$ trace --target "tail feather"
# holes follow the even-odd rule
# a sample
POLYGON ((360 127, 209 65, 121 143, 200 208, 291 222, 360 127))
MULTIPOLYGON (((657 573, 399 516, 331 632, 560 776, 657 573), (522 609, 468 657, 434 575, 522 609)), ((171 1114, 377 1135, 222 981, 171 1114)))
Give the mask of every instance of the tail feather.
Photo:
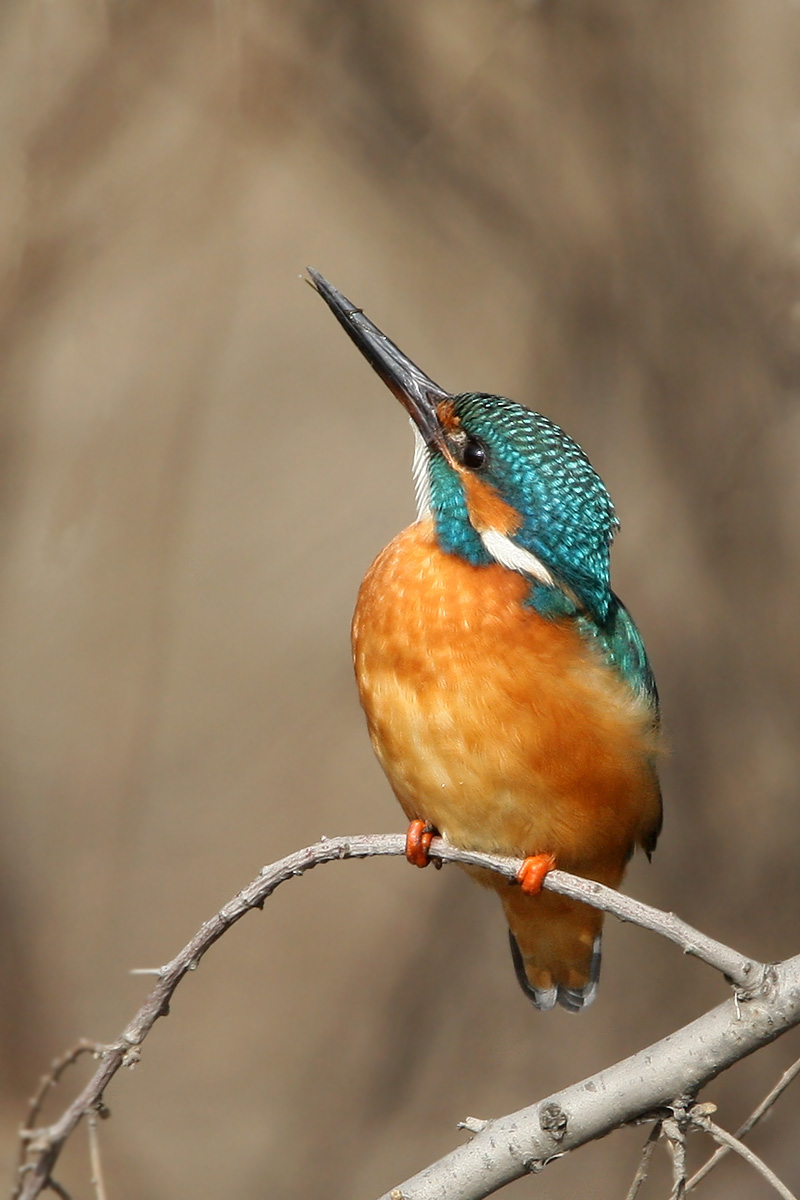
POLYGON ((592 1003, 596 994, 600 976, 602 935, 598 933, 594 939, 588 981, 580 988, 557 984, 548 988, 537 988, 528 980, 521 951, 513 933, 509 928, 509 939, 513 963, 517 979, 521 988, 539 1011, 551 1011, 557 1003, 569 1012, 578 1012, 592 1003))
POLYGON ((521 988, 538 1009, 548 1010, 559 1004, 569 1011, 578 1012, 592 1002, 596 993, 600 970, 603 912, 548 890, 537 896, 526 895, 520 887, 509 886, 499 893, 512 936, 511 947, 515 969, 521 988))

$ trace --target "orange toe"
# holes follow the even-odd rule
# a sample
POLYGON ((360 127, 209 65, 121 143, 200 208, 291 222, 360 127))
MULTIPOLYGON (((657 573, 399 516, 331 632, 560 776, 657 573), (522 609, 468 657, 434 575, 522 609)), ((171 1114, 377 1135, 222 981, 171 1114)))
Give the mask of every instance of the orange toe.
POLYGON ((536 896, 540 894, 545 876, 556 867, 555 857, 549 853, 542 853, 525 859, 517 875, 517 879, 525 895, 536 896))
POLYGON ((406 843, 405 854, 409 863, 421 868, 427 866, 430 860, 429 855, 430 844, 436 832, 430 823, 417 818, 410 823, 406 836, 406 843))

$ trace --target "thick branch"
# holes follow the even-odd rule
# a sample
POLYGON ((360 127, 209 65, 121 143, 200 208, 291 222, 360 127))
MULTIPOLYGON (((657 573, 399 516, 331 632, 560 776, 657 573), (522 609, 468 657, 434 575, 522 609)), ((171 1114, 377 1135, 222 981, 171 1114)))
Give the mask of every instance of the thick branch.
MULTIPOLYGON (((121 1067, 136 1062, 140 1046, 157 1019, 169 1012, 169 1002, 178 984, 226 930, 254 908, 259 908, 280 884, 320 864, 341 859, 403 855, 406 841, 402 835, 362 835, 325 839, 262 869, 257 878, 212 917, 170 963, 159 969, 157 982, 136 1015, 116 1042, 106 1047, 95 1075, 57 1121, 48 1127, 24 1133, 29 1148, 24 1181, 19 1193, 21 1200, 33 1200, 51 1181, 50 1176, 64 1144, 83 1116, 99 1107, 106 1087, 121 1067)), ((596 883, 555 870, 545 879, 545 887, 662 934, 690 953, 720 970, 741 989, 743 1000, 759 988, 765 968, 695 930, 678 919, 596 883)), ((519 860, 459 850, 436 838, 431 845, 432 858, 487 868, 514 879, 521 864, 519 860)))
POLYGON ((654 1114, 660 1116, 680 1097, 693 1098, 699 1090, 730 1066, 800 1023, 800 956, 769 970, 762 987, 747 999, 731 999, 692 1023, 629 1058, 528 1108, 490 1122, 468 1143, 387 1193, 381 1200, 481 1200, 513 1180, 542 1169, 551 1159, 600 1137, 625 1124, 654 1114))

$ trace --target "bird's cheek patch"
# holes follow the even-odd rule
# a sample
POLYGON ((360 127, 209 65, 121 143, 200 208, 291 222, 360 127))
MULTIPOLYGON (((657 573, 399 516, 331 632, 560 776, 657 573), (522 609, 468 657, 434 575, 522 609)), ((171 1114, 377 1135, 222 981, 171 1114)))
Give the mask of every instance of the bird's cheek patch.
POLYGON ((459 472, 468 510, 470 522, 475 530, 480 534, 491 531, 507 536, 514 534, 520 527, 521 521, 515 509, 504 501, 490 484, 461 468, 459 472))

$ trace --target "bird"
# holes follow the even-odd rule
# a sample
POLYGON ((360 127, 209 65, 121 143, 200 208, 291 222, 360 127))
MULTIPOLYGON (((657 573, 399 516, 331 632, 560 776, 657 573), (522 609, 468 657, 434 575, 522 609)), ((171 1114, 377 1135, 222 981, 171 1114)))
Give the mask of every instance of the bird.
POLYGON ((405 854, 414 865, 426 866, 431 839, 436 833, 456 847, 524 859, 516 881, 482 869, 466 868, 478 881, 498 893, 507 919, 514 970, 523 991, 538 1010, 582 1011, 596 995, 601 961, 602 912, 541 887, 554 867, 616 889, 637 846, 651 857, 662 825, 662 803, 657 771, 661 746, 658 692, 640 632, 610 585, 610 547, 619 524, 609 493, 579 444, 548 418, 503 396, 482 392, 448 393, 415 365, 374 323, 315 269, 307 279, 410 417, 414 435, 413 476, 418 518, 380 552, 361 583, 352 625, 352 649, 357 684, 374 751, 409 822, 405 854))

